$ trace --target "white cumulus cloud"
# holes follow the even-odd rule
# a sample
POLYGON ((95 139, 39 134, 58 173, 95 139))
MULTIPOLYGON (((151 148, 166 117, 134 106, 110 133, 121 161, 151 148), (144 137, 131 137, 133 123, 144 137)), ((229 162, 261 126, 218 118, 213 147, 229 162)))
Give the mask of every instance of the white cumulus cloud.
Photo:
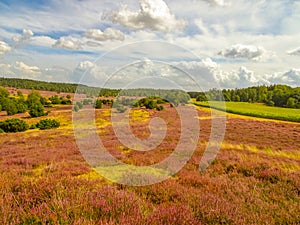
POLYGON ((87 61, 84 61, 80 62, 78 66, 77 67, 78 70, 84 71, 88 69, 90 69, 94 67, 95 67, 94 63, 91 62, 86 60, 87 61))
POLYGON ((174 14, 171 13, 169 8, 166 3, 162 0, 140 0, 140 11, 135 11, 128 9, 128 6, 124 4, 121 5, 118 11, 113 11, 107 15, 104 16, 105 19, 108 19, 115 23, 120 24, 128 28, 139 30, 140 29, 148 29, 156 31, 169 32, 177 30, 181 30, 187 23, 183 20, 177 19, 174 14))
POLYGON ((2 55, 6 53, 11 51, 11 47, 5 42, 0 40, 0 55, 2 55))
POLYGON ((299 47, 295 49, 287 52, 289 55, 295 55, 300 56, 300 47, 299 47))
POLYGON ((256 61, 262 61, 270 57, 271 55, 271 53, 270 53, 262 47, 261 46, 247 45, 239 44, 235 44, 237 45, 233 45, 225 49, 218 53, 218 54, 227 58, 238 58, 251 60, 256 61))
POLYGON ((31 39, 34 35, 34 34, 31 30, 27 29, 23 29, 22 34, 17 36, 12 37, 12 41, 13 41, 15 46, 17 46, 25 44, 31 40, 31 39))
POLYGON ((31 73, 39 72, 40 70, 40 68, 36 66, 30 66, 26 64, 23 62, 17 61, 15 64, 15 68, 22 71, 33 72, 31 73))
POLYGON ((282 84, 284 84, 292 86, 300 86, 300 69, 293 68, 289 70, 284 72, 279 72, 272 75, 267 76, 271 83, 282 84))
POLYGON ((77 50, 82 49, 82 43, 78 39, 70 37, 60 37, 55 43, 53 46, 53 47, 62 48, 73 50, 77 50))
POLYGON ((11 69, 13 73, 15 76, 20 77, 20 76, 24 78, 31 78, 38 79, 42 73, 40 72, 42 72, 40 68, 36 66, 30 66, 26 64, 25 63, 20 61, 16 61, 14 65, 12 65, 11 69))
POLYGON ((102 31, 98 29, 91 29, 87 31, 83 34, 84 37, 98 41, 116 40, 123 41, 125 38, 124 34, 120 31, 112 28, 108 28, 103 31, 102 31))

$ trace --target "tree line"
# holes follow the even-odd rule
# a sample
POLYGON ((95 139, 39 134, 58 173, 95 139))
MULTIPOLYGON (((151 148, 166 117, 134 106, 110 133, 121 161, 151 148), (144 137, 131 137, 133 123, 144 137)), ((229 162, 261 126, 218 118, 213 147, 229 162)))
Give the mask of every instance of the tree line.
POLYGON ((9 116, 20 113, 24 113, 28 110, 31 117, 38 117, 47 115, 50 112, 45 112, 45 107, 49 107, 54 104, 62 104, 71 105, 72 103, 70 95, 59 97, 56 95, 51 97, 47 99, 46 97, 41 96, 39 92, 33 90, 26 98, 21 91, 18 91, 16 96, 10 96, 8 91, 4 87, 0 87, 0 111, 6 111, 9 116))
POLYGON ((269 106, 273 106, 291 108, 295 108, 300 109, 300 87, 293 88, 289 86, 285 85, 272 85, 268 86, 262 85, 264 86, 257 86, 239 89, 226 89, 220 90, 216 89, 212 89, 206 92, 189 92, 190 98, 196 98, 197 101, 225 101, 240 102, 263 103, 269 106))

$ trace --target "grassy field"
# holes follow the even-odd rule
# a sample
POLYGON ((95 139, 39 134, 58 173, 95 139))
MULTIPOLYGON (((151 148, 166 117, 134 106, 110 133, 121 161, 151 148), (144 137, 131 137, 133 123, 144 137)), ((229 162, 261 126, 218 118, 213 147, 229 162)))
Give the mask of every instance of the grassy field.
MULTIPOLYGON (((14 134, 15 133, 0 134, 0 224, 101 224, 152 225, 169 224, 173 225, 227 224, 300 224, 300 124, 269 120, 253 120, 248 117, 228 117, 224 141, 215 161, 204 171, 199 171, 199 165, 209 139, 211 130, 210 110, 197 106, 201 131, 196 150, 191 158, 180 172, 165 181, 148 186, 134 187, 117 184, 103 178, 91 167, 86 162, 76 144, 72 124, 72 106, 58 106, 52 108, 48 117, 57 119, 61 124, 61 128, 41 131, 36 129, 14 134)), ((174 149, 180 137, 180 121, 175 109, 165 104, 165 110, 161 111, 141 109, 136 109, 130 113, 131 132, 141 139, 146 139, 150 136, 149 122, 152 118, 159 117, 166 121, 168 128, 167 135, 161 144, 154 150, 145 152, 135 151, 124 146, 116 136, 110 121, 110 108, 96 110, 96 121, 98 134, 105 146, 113 156, 125 163, 138 166, 151 165, 165 159, 174 149)), ((12 116, 22 119, 31 124, 38 120, 25 113, 12 116)), ((3 112, 0 116, 0 121, 10 118, 3 112)), ((80 112, 85 113, 92 108, 84 107, 80 112)), ((115 175, 119 177, 119 171, 115 171, 115 175)))
MULTIPOLYGON (((224 111, 230 113, 249 116, 261 118, 280 120, 287 121, 296 122, 300 122, 300 109, 295 109, 275 107, 266 106, 262 104, 251 103, 239 102, 226 102, 226 109, 224 107, 223 103, 217 102, 212 102, 211 107, 212 108, 224 111)), ((208 103, 209 102, 194 102, 195 105, 205 107, 210 107, 208 103)))

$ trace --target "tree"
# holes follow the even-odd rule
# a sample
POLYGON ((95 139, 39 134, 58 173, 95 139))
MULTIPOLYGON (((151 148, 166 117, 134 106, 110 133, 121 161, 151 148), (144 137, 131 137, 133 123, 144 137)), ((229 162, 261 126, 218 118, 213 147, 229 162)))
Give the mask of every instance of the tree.
POLYGON ((44 110, 44 106, 39 102, 35 104, 30 107, 30 111, 29 113, 31 117, 38 117, 43 116, 48 114, 49 113, 45 113, 44 110))
POLYGON ((288 98, 286 106, 288 108, 295 108, 296 106, 296 99, 292 97, 288 98))
POLYGON ((9 92, 5 89, 6 88, 0 87, 0 98, 3 97, 5 98, 9 96, 9 92))
POLYGON ((41 103, 41 99, 43 99, 43 98, 40 94, 39 92, 34 91, 30 93, 27 98, 27 103, 29 108, 30 108, 34 105, 39 104, 37 103, 43 104, 41 103))
POLYGON ((201 92, 203 93, 201 93, 197 96, 196 101, 207 101, 207 97, 206 97, 205 93, 201 92))

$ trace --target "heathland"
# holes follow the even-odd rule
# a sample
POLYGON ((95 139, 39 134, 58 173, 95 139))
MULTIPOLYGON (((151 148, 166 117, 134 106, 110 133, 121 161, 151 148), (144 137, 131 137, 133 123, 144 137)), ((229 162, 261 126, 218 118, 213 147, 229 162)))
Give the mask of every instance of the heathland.
MULTIPOLYGON (((17 112, 10 115, 5 111, 0 112, 0 122, 15 119, 25 122, 28 128, 21 132, 0 133, 0 224, 217 224, 300 224, 300 123, 231 114, 227 114, 225 136, 216 158, 206 170, 200 172, 199 164, 209 140, 212 126, 211 109, 201 106, 187 105, 197 110, 200 127, 200 134, 196 150, 191 158, 181 171, 164 181, 153 185, 138 187, 127 186, 111 182, 100 175, 85 161, 76 143, 72 121, 72 113, 78 113, 83 115, 91 110, 95 110, 95 121, 97 132, 105 146, 114 157, 128 164, 141 166, 157 163, 169 156, 177 145, 181 132, 181 123, 175 106, 187 101, 183 94, 175 105, 158 98, 139 99, 129 113, 130 127, 133 134, 140 139, 147 139, 150 135, 149 123, 152 118, 159 117, 165 121, 167 126, 166 136, 158 147, 151 151, 136 151, 122 144, 115 134, 110 116, 112 109, 122 112, 132 105, 130 100, 115 102, 113 96, 101 96, 98 100, 89 93, 82 93, 80 101, 74 103, 74 94, 67 90, 50 90, 34 92, 29 87, 4 88, 9 91, 8 95, 2 90, 11 105, 22 103, 24 108, 17 108, 17 112), (52 122, 40 122, 48 119, 52 122), (39 101, 43 108, 37 106, 39 101), (116 107, 111 108, 114 102, 116 107)), ((226 109, 250 112, 284 115, 288 117, 299 118, 299 114, 288 111, 297 109, 274 108, 252 103, 235 103, 227 102, 226 109)), ((4 105, 4 110, 10 108, 4 105)))

